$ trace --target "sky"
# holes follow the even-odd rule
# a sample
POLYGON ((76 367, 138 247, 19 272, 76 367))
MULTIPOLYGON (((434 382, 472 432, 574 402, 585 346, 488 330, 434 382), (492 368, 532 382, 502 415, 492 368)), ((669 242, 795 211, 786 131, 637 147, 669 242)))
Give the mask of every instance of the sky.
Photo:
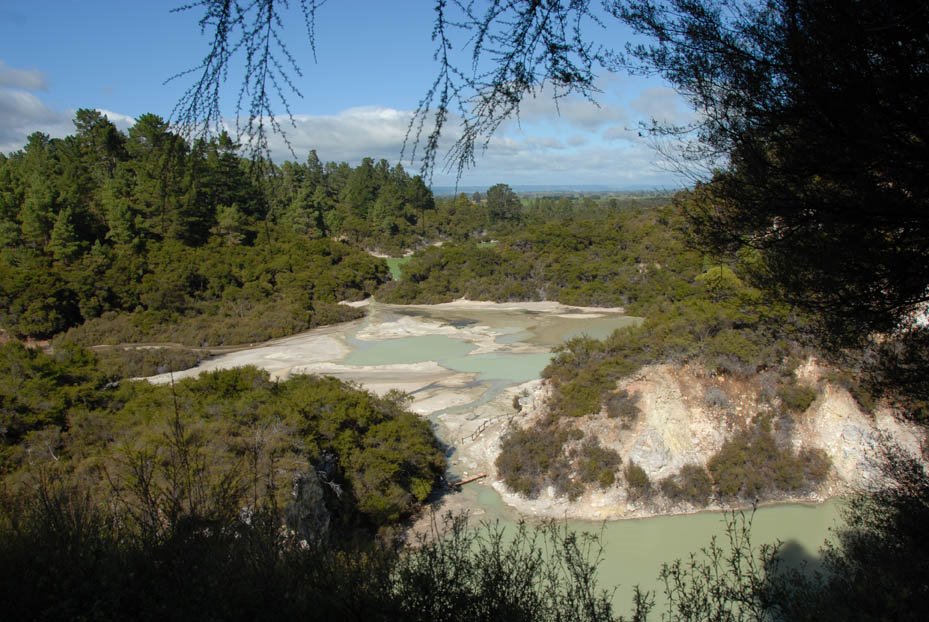
MULTIPOLYGON (((96 108, 125 131, 141 113, 155 113, 167 119, 190 81, 182 78, 165 83, 171 76, 197 65, 207 51, 208 39, 200 33, 196 12, 172 12, 181 0, 0 0, 0 152, 9 153, 22 148, 28 135, 38 130, 57 138, 73 133, 72 117, 78 108, 96 108)), ((304 97, 290 100, 296 128, 285 124, 297 161, 315 148, 321 160, 357 164, 364 156, 399 162, 410 116, 437 74, 431 37, 434 14, 431 0, 328 0, 317 12, 315 61, 297 11, 286 23, 287 43, 304 75, 294 80, 304 97)), ((660 80, 605 73, 598 81, 597 106, 579 98, 562 99, 556 107, 548 92, 523 103, 520 119, 502 125, 474 166, 456 183, 465 187, 507 183, 513 186, 603 186, 611 188, 677 188, 687 184, 660 155, 649 138, 640 136, 639 124, 654 119, 676 123, 691 121, 693 113, 676 93, 660 80)), ((628 35, 609 21, 605 29, 594 27, 591 35, 618 43, 628 35)), ((223 112, 233 116, 237 82, 231 74, 223 112)), ((435 186, 456 184, 455 175, 439 168, 431 181, 435 186)), ((272 142, 275 161, 295 159, 279 138, 272 142)), ((404 166, 415 173, 419 164, 406 160, 404 166)))

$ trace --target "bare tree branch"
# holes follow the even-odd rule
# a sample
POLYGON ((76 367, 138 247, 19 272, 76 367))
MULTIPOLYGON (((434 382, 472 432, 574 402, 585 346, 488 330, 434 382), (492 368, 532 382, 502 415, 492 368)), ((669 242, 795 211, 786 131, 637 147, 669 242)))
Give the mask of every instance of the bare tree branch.
MULTIPOLYGON (((304 75, 282 36, 285 25, 285 14, 291 9, 291 0, 200 0, 175 8, 174 12, 196 11, 203 12, 199 22, 201 33, 210 37, 208 51, 199 65, 171 76, 166 82, 194 77, 194 81, 181 97, 171 113, 171 121, 186 138, 206 138, 227 129, 221 105, 223 90, 231 69, 241 60, 244 64, 244 76, 237 95, 235 110, 235 140, 253 160, 270 160, 269 136, 276 133, 281 136, 293 155, 293 149, 275 113, 276 105, 281 105, 295 128, 290 101, 291 97, 303 98, 303 94, 294 81, 304 75)), ((298 0, 296 4, 301 14, 308 42, 316 58, 315 35, 316 13, 326 0, 298 0)))
POLYGON ((555 100, 577 93, 593 102, 598 90, 595 84, 596 70, 609 65, 612 55, 607 49, 592 43, 585 29, 604 26, 587 0, 436 0, 433 40, 436 44, 434 57, 440 66, 436 79, 413 113, 403 151, 409 150, 411 162, 415 160, 417 147, 423 146, 422 171, 425 177, 433 173, 440 148, 439 138, 453 110, 460 116, 460 135, 445 155, 444 170, 455 171, 458 178, 474 164, 477 151, 486 149, 493 135, 506 120, 518 118, 522 101, 527 97, 535 97, 547 86, 553 87, 555 100), (456 50, 470 50, 470 71, 465 72, 455 62, 451 54, 456 50), (429 132, 423 138, 426 125, 431 126, 429 132), (464 39, 462 46, 455 46, 458 39, 464 39))

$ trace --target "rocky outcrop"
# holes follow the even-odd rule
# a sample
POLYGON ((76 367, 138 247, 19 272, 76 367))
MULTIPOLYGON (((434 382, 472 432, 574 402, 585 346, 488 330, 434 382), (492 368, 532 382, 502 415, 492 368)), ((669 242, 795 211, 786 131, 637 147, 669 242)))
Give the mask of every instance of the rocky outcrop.
POLYGON ((830 483, 834 488, 831 492, 840 493, 847 489, 859 489, 880 484, 880 474, 873 460, 879 450, 878 446, 881 438, 886 438, 914 456, 920 455, 920 435, 916 428, 900 421, 889 408, 880 409, 872 415, 863 413, 847 390, 825 383, 819 397, 801 417, 792 439, 795 448, 818 447, 826 451, 832 461, 833 475, 830 483))
MULTIPOLYGON (((735 432, 752 424, 759 415, 771 416, 779 442, 796 450, 822 448, 833 464, 824 484, 789 498, 783 497, 770 501, 816 501, 880 483, 875 459, 882 436, 915 456, 920 455, 920 435, 916 427, 898 420, 890 409, 883 408, 874 413, 864 413, 846 389, 827 383, 814 360, 799 368, 796 381, 815 387, 818 395, 804 412, 787 414, 776 399, 765 395, 759 378, 732 378, 710 374, 701 369, 668 365, 655 365, 643 368, 636 376, 620 382, 618 387, 637 397, 640 414, 631 427, 601 412, 570 422, 589 436, 596 436, 603 446, 616 450, 627 464, 631 461, 642 467, 653 483, 679 472, 687 464, 705 465, 735 432)), ((508 504, 525 514, 600 520, 702 510, 684 502, 672 503, 656 494, 647 500, 631 500, 620 480, 608 489, 590 491, 574 502, 556 496, 551 488, 532 500, 510 493, 498 478, 493 484, 508 504)), ((544 414, 550 387, 536 383, 530 398, 523 398, 521 414, 514 418, 512 425, 530 425, 544 414)), ((498 454, 503 426, 482 440, 484 456, 498 454)), ((495 474, 491 463, 482 465, 495 474)))

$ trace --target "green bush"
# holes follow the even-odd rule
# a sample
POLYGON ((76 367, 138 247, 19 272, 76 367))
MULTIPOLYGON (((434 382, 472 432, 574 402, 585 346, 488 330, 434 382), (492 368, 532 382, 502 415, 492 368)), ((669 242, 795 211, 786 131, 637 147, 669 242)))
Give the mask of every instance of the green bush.
POLYGON ((496 467, 507 487, 517 493, 534 499, 547 485, 551 484, 556 474, 565 470, 562 461, 567 434, 552 425, 538 425, 528 428, 514 428, 504 435, 501 441, 501 450, 496 460, 496 467))
POLYGON ((828 475, 831 469, 831 460, 824 450, 820 448, 805 448, 800 451, 798 456, 803 468, 805 480, 810 483, 817 484, 823 482, 828 475))
POLYGON ((577 454, 577 468, 579 480, 585 484, 596 484, 601 488, 607 488, 615 482, 615 473, 622 461, 618 453, 611 449, 602 447, 598 439, 589 439, 582 443, 577 454))
POLYGON ((623 472, 625 478, 628 498, 635 501, 646 498, 651 494, 652 488, 651 482, 646 472, 638 465, 630 460, 623 472))
POLYGON ((550 412, 556 416, 571 417, 579 417, 598 413, 605 396, 615 384, 616 375, 606 365, 589 364, 578 370, 569 380, 559 382, 556 378, 554 382, 557 389, 548 405, 550 412))
POLYGON ((682 467, 678 474, 661 480, 659 487, 664 495, 670 500, 674 502, 684 501, 698 507, 704 506, 713 494, 713 483, 705 468, 696 464, 689 464, 682 467))
POLYGON ((754 373, 757 367, 762 361, 762 349, 746 336, 751 331, 724 329, 703 344, 704 354, 708 367, 726 373, 742 376, 746 376, 754 373))
POLYGON ((792 412, 801 413, 806 411, 816 398, 818 393, 815 388, 791 382, 792 383, 782 384, 778 389, 777 394, 786 408, 792 412))
POLYGON ((186 349, 164 348, 108 348, 95 351, 100 369, 108 375, 123 378, 133 378, 144 377, 187 369, 197 366, 204 358, 203 354, 186 349))
POLYGON ((528 428, 513 428, 502 437, 501 451, 496 460, 496 467, 505 484, 510 490, 534 499, 548 486, 552 486, 556 496, 564 496, 576 501, 592 484, 605 489, 615 482, 615 474, 621 463, 621 458, 614 450, 603 447, 595 437, 576 444, 584 438, 583 432, 573 427, 561 425, 556 418, 547 418, 528 428))
MULTIPOLYGON (((108 486, 142 479, 150 484, 147 493, 174 502, 172 512, 184 505, 201 506, 212 490, 192 490, 180 474, 162 467, 166 458, 184 453, 185 465, 215 489, 228 491, 238 510, 254 504, 232 492, 248 489, 252 499, 269 497, 282 507, 289 500, 291 478, 308 470, 323 474, 334 525, 348 529, 378 529, 411 514, 428 496, 445 469, 445 458, 427 421, 405 410, 404 396, 379 397, 332 378, 301 376, 273 384, 266 372, 249 367, 211 372, 164 387, 142 382, 109 383, 89 353, 74 346, 58 346, 53 356, 12 343, 0 346, 0 424, 6 431, 0 439, 0 484, 16 488, 42 472, 77 481, 105 499, 108 486)), ((136 499, 140 507, 153 508, 157 498, 136 499)), ((149 520, 154 529, 159 518, 149 520)))
POLYGON ((631 395, 625 390, 618 390, 609 396, 605 403, 607 415, 609 418, 619 419, 621 428, 627 430, 632 428, 639 416, 638 399, 638 395, 631 395))
POLYGON ((750 429, 739 432, 725 442, 721 448, 708 462, 708 467, 717 491, 722 497, 754 499, 769 493, 793 492, 822 481, 829 468, 829 462, 824 452, 817 451, 796 455, 788 449, 779 447, 772 434, 770 420, 766 419, 758 422, 750 429))

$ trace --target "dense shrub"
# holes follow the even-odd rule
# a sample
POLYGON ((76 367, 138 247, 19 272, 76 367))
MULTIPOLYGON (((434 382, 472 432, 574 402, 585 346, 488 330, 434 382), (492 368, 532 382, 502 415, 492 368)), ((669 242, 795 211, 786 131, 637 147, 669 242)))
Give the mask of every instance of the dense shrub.
POLYGON ((528 428, 515 427, 505 434, 501 441, 501 450, 495 464, 500 475, 507 487, 513 491, 534 499, 551 482, 555 473, 564 470, 563 463, 564 444, 567 439, 566 433, 549 425, 536 425, 528 428), (555 468, 562 465, 561 469, 555 468))
MULTIPOLYGON (((145 498, 135 500, 139 507, 150 507, 159 499, 174 499, 173 512, 185 505, 201 507, 211 490, 249 490, 253 498, 269 498, 282 507, 290 496, 290 479, 307 472, 321 474, 326 483, 326 499, 335 527, 374 529, 397 522, 424 501, 445 469, 445 459, 427 421, 405 410, 405 396, 393 393, 381 398, 332 378, 301 376, 273 384, 267 373, 250 367, 211 372, 164 387, 141 382, 107 383, 90 354, 72 346, 56 351, 54 358, 14 343, 0 346, 0 412, 5 433, 0 439, 0 475, 6 485, 16 488, 39 472, 75 480, 96 495, 129 494, 130 484, 141 477, 149 484, 145 498), (186 468, 193 469, 211 488, 192 491, 183 476, 163 468, 165 459, 184 454, 186 468)), ((233 514, 250 504, 243 500, 233 514)))
MULTIPOLYGON (((682 236, 671 228, 671 221, 679 223, 679 216, 666 207, 644 209, 641 204, 657 201, 640 201, 638 205, 622 210, 609 209, 603 204, 576 202, 568 205, 577 217, 532 212, 534 222, 518 227, 497 228, 496 245, 481 244, 479 240, 487 236, 487 229, 476 228, 469 237, 450 231, 451 242, 417 251, 404 267, 404 282, 384 286, 377 294, 379 300, 401 303, 426 303, 463 297, 501 301, 520 300, 557 300, 569 305, 624 306, 658 298, 652 276, 659 282, 667 278, 670 271, 695 275, 699 255, 684 246, 682 236), (656 221, 663 218, 665 225, 656 226, 656 221)), ((464 201, 456 200, 448 215, 453 220, 459 220, 468 210, 464 201)), ((443 215, 451 204, 440 202, 438 211, 443 215)))
POLYGON ((828 459, 823 452, 808 452, 798 456, 788 449, 779 447, 772 434, 770 419, 759 420, 751 429, 741 431, 725 442, 721 448, 708 462, 708 467, 717 491, 722 497, 754 499, 766 494, 782 492, 793 492, 822 481, 829 468, 828 459))
POLYGON ((627 390, 618 390, 610 395, 606 400, 605 404, 607 416, 619 420, 621 428, 625 430, 631 429, 638 418, 639 414, 638 401, 638 396, 635 394, 630 395, 627 390))
POLYGON ((638 465, 630 460, 623 472, 626 484, 628 499, 636 501, 646 498, 651 494, 652 490, 651 482, 646 472, 638 465))
POLYGON ((749 336, 755 337, 750 331, 729 329, 724 329, 702 344, 707 366, 720 372, 743 376, 753 374, 762 360, 763 351, 749 336))
POLYGON ((777 394, 786 408, 792 412, 801 413, 806 411, 817 397, 817 389, 806 385, 801 385, 795 382, 782 384, 778 389, 777 394))
POLYGON ((832 464, 828 455, 822 448, 804 448, 799 452, 798 457, 803 467, 805 481, 811 484, 818 484, 824 481, 830 472, 832 464))
POLYGON ((672 502, 684 501, 698 507, 704 506, 713 494, 713 483, 705 468, 696 464, 689 464, 682 467, 678 474, 662 479, 659 485, 661 492, 672 502))
POLYGON ((99 349, 95 352, 100 369, 109 376, 125 378, 135 378, 188 369, 197 365, 205 358, 204 354, 182 348, 158 348, 154 347, 138 348, 116 348, 99 349))
POLYGON ((180 261, 187 267, 188 278, 177 283, 172 296, 183 302, 176 305, 148 304, 142 299, 97 314, 62 335, 59 340, 90 346, 105 344, 168 342, 198 347, 253 343, 297 333, 314 327, 359 318, 364 311, 337 303, 341 300, 357 300, 371 294, 378 284, 390 278, 385 263, 379 259, 335 241, 313 240, 287 235, 277 242, 274 254, 269 254, 265 248, 212 246, 193 248, 153 245, 146 269, 151 282, 158 282, 162 270, 172 273, 180 261))
POLYGON ((607 488, 615 482, 615 473, 622 461, 618 453, 611 449, 603 448, 598 439, 594 438, 585 440, 580 446, 576 453, 578 477, 582 483, 589 484, 595 483, 601 488, 607 488))
POLYGON ((97 369, 93 355, 87 351, 73 346, 60 348, 50 355, 15 342, 0 344, 0 475, 8 468, 3 459, 29 434, 47 428, 59 430, 67 426, 70 413, 76 409, 95 407, 101 399, 100 389, 106 384, 107 378, 97 369))
POLYGON ((558 420, 550 418, 527 428, 513 428, 502 437, 501 451, 496 460, 496 467, 506 486, 512 491, 534 499, 548 486, 553 486, 555 496, 564 496, 574 501, 592 485, 607 488, 615 482, 615 473, 621 463, 621 458, 615 451, 603 447, 596 438, 587 439, 580 443, 584 434, 575 428, 559 425, 558 420))
POLYGON ((578 372, 570 381, 556 385, 557 389, 548 403, 548 408, 553 415, 561 417, 579 417, 599 413, 603 397, 614 383, 604 368, 597 366, 591 366, 578 372))

